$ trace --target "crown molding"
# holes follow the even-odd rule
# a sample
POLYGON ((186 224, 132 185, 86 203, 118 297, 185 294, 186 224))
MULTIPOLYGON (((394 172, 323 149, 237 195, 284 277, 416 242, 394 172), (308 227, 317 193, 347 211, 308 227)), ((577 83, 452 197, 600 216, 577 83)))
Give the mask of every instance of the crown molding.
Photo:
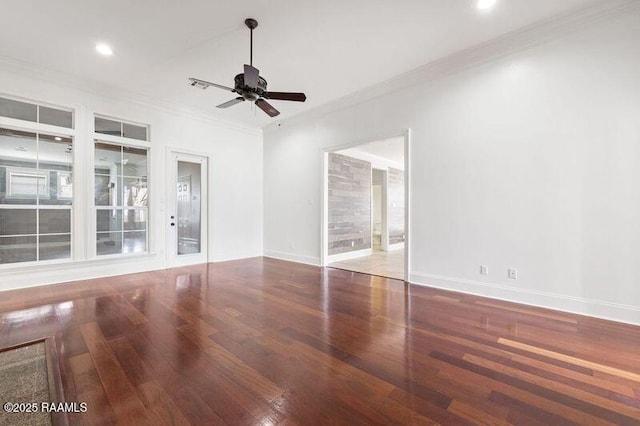
POLYGON ((256 136, 262 136, 262 129, 257 126, 253 126, 243 123, 214 116, 208 111, 162 100, 144 95, 128 90, 58 71, 48 69, 8 57, 0 56, 0 69, 31 78, 67 87, 84 92, 88 94, 120 101, 128 102, 166 113, 183 117, 188 117, 209 124, 215 125, 229 130, 242 132, 256 136))
POLYGON ((330 102, 296 114, 286 119, 264 125, 263 130, 269 131, 285 125, 293 125, 314 119, 321 118, 335 112, 349 108, 388 94, 427 83, 489 62, 495 61, 508 56, 555 40, 591 25, 608 20, 640 7, 640 0, 596 0, 588 5, 540 21, 474 46, 436 60, 366 88, 362 89, 330 102))

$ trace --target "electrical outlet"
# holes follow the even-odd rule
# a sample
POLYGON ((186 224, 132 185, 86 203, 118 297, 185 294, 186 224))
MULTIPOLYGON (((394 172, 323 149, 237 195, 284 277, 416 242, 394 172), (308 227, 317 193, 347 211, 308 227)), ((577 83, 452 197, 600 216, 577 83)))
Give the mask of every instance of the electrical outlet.
POLYGON ((480 274, 483 275, 489 275, 489 270, 488 266, 484 265, 481 265, 480 268, 480 274))
POLYGON ((511 279, 517 279, 517 269, 511 268, 509 268, 508 271, 508 278, 511 279))

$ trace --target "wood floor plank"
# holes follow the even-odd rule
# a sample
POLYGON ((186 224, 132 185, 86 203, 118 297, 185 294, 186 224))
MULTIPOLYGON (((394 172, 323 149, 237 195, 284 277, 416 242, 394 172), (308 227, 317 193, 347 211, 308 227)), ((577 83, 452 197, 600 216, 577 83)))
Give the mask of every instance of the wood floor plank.
POLYGON ((103 388, 99 376, 96 371, 93 361, 90 354, 86 354, 78 355, 68 359, 69 366, 75 380, 75 384, 78 401, 85 402, 93 410, 100 413, 100 416, 84 416, 81 421, 89 425, 112 424, 116 424, 116 417, 103 388))
POLYGON ((540 348, 503 338, 500 338, 498 342, 505 345, 542 355, 551 358, 556 359, 576 365, 585 367, 593 370, 602 372, 640 383, 640 374, 613 367, 579 358, 540 348))
POLYGON ((631 397, 637 397, 634 392, 632 387, 616 383, 611 381, 600 379, 592 375, 578 372, 560 367, 553 364, 549 364, 538 360, 516 354, 512 354, 508 357, 514 361, 523 364, 569 378, 570 379, 580 381, 592 386, 598 387, 612 392, 631 397))
POLYGON ((145 409, 134 388, 129 381, 121 366, 114 355, 96 323, 89 323, 83 327, 82 332, 88 347, 90 354, 103 387, 113 409, 119 421, 125 423, 152 424, 149 419, 145 414, 145 409), (126 401, 126 404, 117 403, 122 400, 126 401))
POLYGON ((494 416, 465 403, 455 400, 454 400, 448 409, 448 411, 475 424, 488 426, 491 425, 507 425, 510 423, 504 418, 498 418, 494 416))
POLYGON ((566 315, 557 314, 550 311, 543 312, 530 307, 523 307, 497 302, 481 300, 474 303, 483 306, 487 306, 512 312, 516 312, 525 314, 525 316, 532 316, 541 317, 555 321, 566 322, 572 324, 577 324, 578 322, 577 318, 566 315))
POLYGON ((509 420, 513 420, 517 424, 524 424, 525 422, 522 418, 523 414, 529 418, 534 419, 545 425, 564 426, 579 426, 583 423, 576 422, 557 414, 544 410, 542 410, 535 406, 519 400, 508 395, 497 392, 493 392, 491 396, 491 400, 510 408, 510 413, 509 420))
POLYGON ((107 341, 113 353, 121 366, 123 371, 133 386, 137 387, 151 380, 152 380, 152 374, 146 366, 144 362, 131 346, 125 336, 107 341))
MULTIPOLYGON (((594 426, 613 426, 615 423, 593 416, 578 409, 573 408, 504 382, 493 377, 485 376, 469 370, 464 371, 458 370, 454 372, 449 372, 442 375, 453 381, 451 375, 455 373, 455 378, 461 381, 467 381, 490 389, 487 397, 487 401, 482 404, 472 403, 472 406, 483 411, 512 423, 509 419, 514 417, 512 411, 513 407, 498 404, 492 397, 496 391, 525 402, 531 406, 536 411, 551 413, 565 418, 579 424, 594 426)), ((528 416, 524 413, 519 412, 517 417, 528 416)), ((521 424, 517 422, 513 424, 521 424)))
POLYGON ((255 258, 4 292, 0 296, 0 344, 6 345, 54 335, 68 401, 87 402, 89 411, 69 416, 69 424, 280 425, 468 424, 589 425, 598 426, 640 424, 640 327, 407 284, 401 281, 262 258, 255 258))
MULTIPOLYGON (((508 411, 499 417, 508 419, 513 417, 512 407, 497 404, 492 398, 493 392, 499 392, 525 402, 538 411, 552 413, 580 424, 597 426, 612 426, 616 423, 592 415, 581 410, 568 406, 549 398, 547 394, 538 395, 534 389, 524 386, 519 386, 521 383, 506 379, 491 370, 487 372, 479 371, 461 364, 463 368, 443 373, 443 376, 449 378, 453 375, 461 381, 465 381, 485 387, 491 390, 487 396, 488 402, 481 405, 475 403, 473 407, 488 407, 484 411, 497 416, 501 411, 492 407, 493 404, 508 411)), ((530 417, 523 413, 519 412, 517 417, 530 417)))
POLYGON ((582 389, 566 385, 566 384, 534 375, 502 364, 487 360, 471 355, 465 355, 463 359, 477 365, 483 366, 507 374, 513 378, 525 380, 529 383, 557 392, 568 395, 583 401, 616 413, 620 413, 635 419, 636 418, 640 424, 640 402, 631 397, 624 403, 588 392, 582 389))
POLYGON ((167 425, 184 426, 191 425, 184 416, 173 401, 164 391, 158 382, 154 380, 141 384, 138 388, 139 394, 146 408, 153 413, 158 425, 162 424, 167 425))
POLYGON ((223 369, 245 387, 255 393, 267 402, 271 402, 280 396, 284 391, 260 374, 245 364, 235 356, 219 346, 215 345, 205 347, 203 350, 211 356, 213 362, 223 369))
POLYGON ((608 402, 606 406, 598 405, 599 399, 587 393, 583 393, 576 389, 571 389, 563 393, 561 384, 554 383, 551 389, 542 385, 538 379, 534 378, 530 381, 523 377, 528 375, 499 366, 495 366, 486 360, 474 359, 474 363, 465 359, 458 359, 442 353, 432 353, 432 356, 469 370, 503 382, 526 391, 563 404, 567 406, 617 424, 636 424, 640 418, 640 411, 623 405, 619 405, 613 402, 608 402), (611 404, 622 410, 612 409, 611 404), (586 400, 579 397, 586 397, 586 400), (560 387, 560 391, 555 390, 560 387))

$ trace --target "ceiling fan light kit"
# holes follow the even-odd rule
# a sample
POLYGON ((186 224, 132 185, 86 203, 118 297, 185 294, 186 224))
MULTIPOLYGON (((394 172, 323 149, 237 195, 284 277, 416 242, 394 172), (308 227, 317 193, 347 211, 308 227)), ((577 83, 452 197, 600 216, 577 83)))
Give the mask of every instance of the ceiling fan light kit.
POLYGON ((266 99, 302 102, 306 101, 306 94, 298 92, 269 92, 267 89, 267 81, 259 75, 259 70, 253 66, 253 30, 259 25, 255 19, 247 18, 244 23, 250 30, 251 34, 250 43, 250 64, 244 64, 244 72, 236 75, 234 79, 234 88, 195 78, 189 78, 190 86, 205 90, 209 87, 214 87, 238 94, 239 96, 229 101, 223 103, 217 106, 219 108, 226 108, 245 101, 251 101, 269 116, 274 117, 281 113, 266 100, 266 99))

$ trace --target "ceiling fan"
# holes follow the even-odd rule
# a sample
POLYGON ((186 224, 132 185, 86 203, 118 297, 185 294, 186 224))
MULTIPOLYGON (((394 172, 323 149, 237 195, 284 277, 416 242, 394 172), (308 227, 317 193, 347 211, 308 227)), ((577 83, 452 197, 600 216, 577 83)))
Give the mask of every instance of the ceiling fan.
POLYGON ((253 102, 262 110, 271 117, 275 117, 281 113, 269 103, 268 104, 267 99, 274 100, 279 100, 303 102, 307 99, 305 93, 283 92, 273 92, 267 91, 267 81, 259 75, 259 70, 252 66, 253 46, 253 30, 258 26, 258 22, 254 19, 249 18, 245 20, 245 25, 249 28, 251 33, 250 46, 250 65, 244 64, 244 73, 240 73, 235 76, 233 88, 199 79, 195 78, 189 78, 190 85, 204 90, 211 86, 235 93, 241 95, 216 107, 221 108, 227 108, 240 102, 249 101, 253 102))

